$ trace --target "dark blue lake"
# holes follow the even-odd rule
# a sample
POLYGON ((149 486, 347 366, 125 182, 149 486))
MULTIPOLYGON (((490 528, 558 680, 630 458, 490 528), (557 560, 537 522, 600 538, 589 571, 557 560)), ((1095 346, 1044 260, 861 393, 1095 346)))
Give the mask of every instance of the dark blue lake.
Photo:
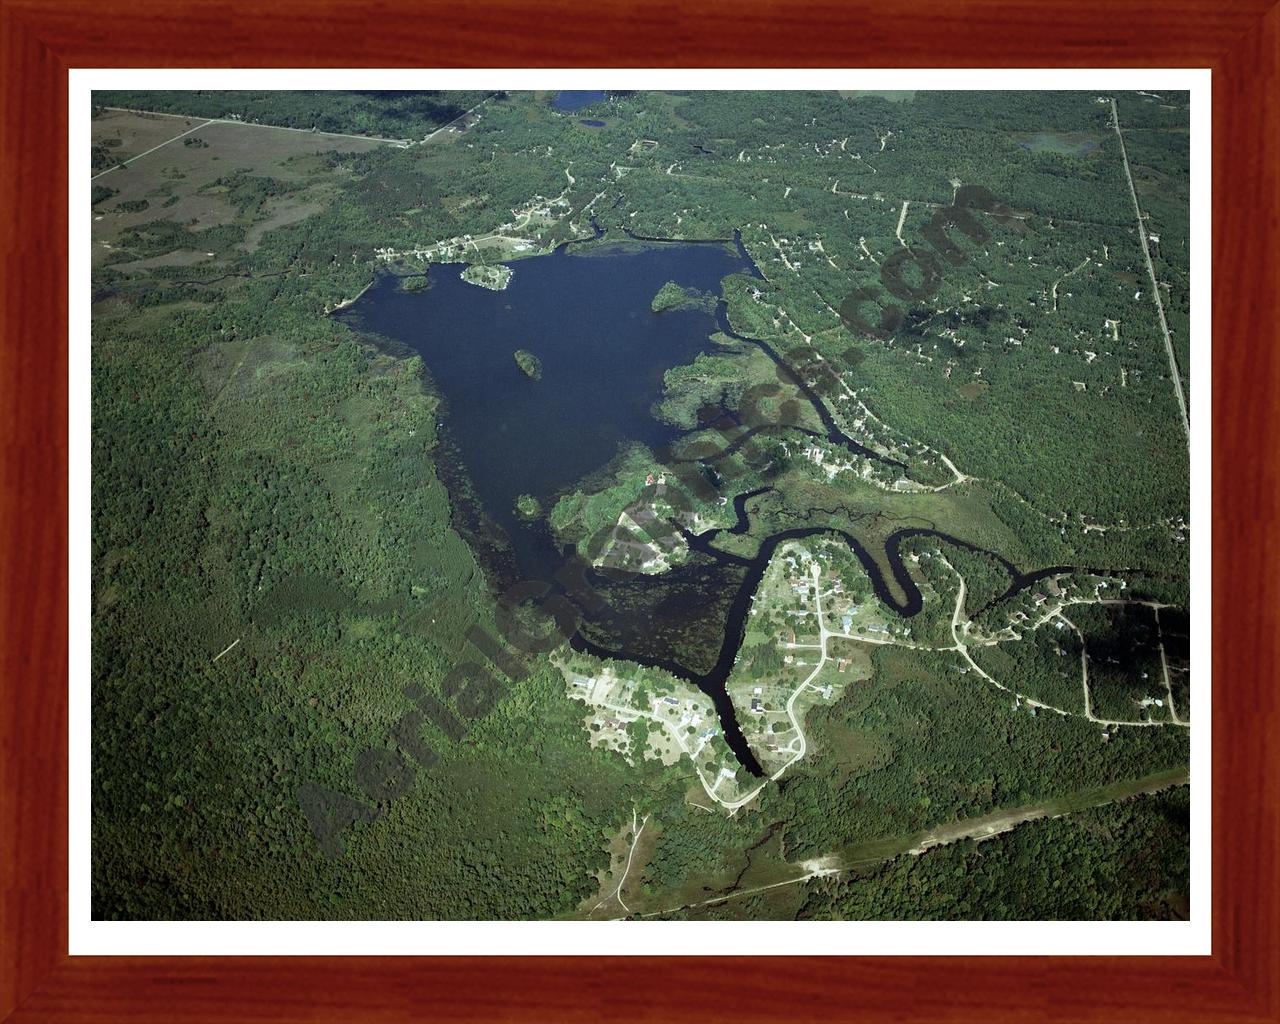
MULTIPOLYGON (((658 450, 680 433, 653 417, 650 407, 660 397, 664 372, 711 348, 710 333, 733 328, 702 310, 650 311, 653 297, 666 281, 717 293, 724 276, 757 272, 743 252, 724 243, 626 243, 513 261, 514 277, 505 291, 489 291, 461 281, 462 263, 431 266, 427 290, 404 292, 397 278, 386 274, 339 317, 355 329, 373 333, 419 352, 445 405, 438 469, 449 486, 461 528, 501 584, 525 580, 550 581, 573 560, 557 547, 545 523, 523 521, 513 508, 520 493, 534 494, 548 511, 556 496, 604 468, 624 445, 637 442, 658 450), (516 349, 530 350, 542 363, 541 380, 530 380, 513 360, 516 349)), ((677 673, 702 688, 715 703, 726 740, 748 772, 761 774, 724 687, 741 646, 753 595, 778 543, 818 535, 842 537, 859 558, 882 602, 904 616, 916 615, 923 601, 899 553, 899 545, 914 536, 931 536, 976 552, 974 545, 929 528, 898 529, 884 542, 888 576, 856 538, 834 527, 801 525, 768 534, 751 558, 716 548, 718 534, 748 531, 751 499, 772 490, 767 486, 741 494, 729 484, 737 526, 687 536, 691 558, 673 571, 654 576, 602 573, 584 566, 584 578, 601 603, 594 611, 573 600, 581 614, 573 647, 605 657, 628 659, 677 673), (903 598, 888 588, 889 575, 903 598)), ((881 458, 841 432, 818 396, 794 379, 822 418, 828 440, 868 457, 881 458)), ((1010 575, 1007 598, 1038 578, 1075 570, 1062 566, 1026 573, 995 555, 1010 575)), ((765 342, 734 336, 758 347, 776 361, 780 358, 765 342)))
POLYGON ((384 276, 343 316, 351 325, 397 341, 419 352, 446 405, 444 425, 487 517, 509 535, 516 568, 528 578, 542 578, 558 556, 545 525, 525 523, 514 512, 515 499, 524 492, 536 496, 548 512, 557 494, 604 467, 626 443, 638 442, 657 449, 679 433, 653 416, 651 406, 660 398, 664 372, 713 346, 708 337, 717 329, 713 315, 700 310, 651 311, 652 298, 667 280, 717 294, 724 276, 752 269, 730 246, 716 243, 641 245, 623 242, 576 253, 569 249, 509 263, 515 274, 506 290, 493 292, 461 281, 462 264, 432 265, 427 290, 406 293, 392 275, 384 276), (535 354, 543 365, 538 382, 523 375, 512 355, 519 348, 535 354))
POLYGON ((556 94, 552 104, 556 109, 566 112, 572 112, 587 106, 603 101, 606 96, 605 91, 561 91, 556 94))
MULTIPOLYGON (((605 468, 622 447, 638 442, 657 450, 680 433, 654 417, 651 408, 661 395, 664 372, 713 347, 708 338, 719 326, 713 314, 697 309, 651 312, 652 299, 666 281, 717 294, 728 274, 757 272, 740 247, 722 243, 624 242, 577 251, 564 245, 552 254, 510 262, 514 275, 505 291, 490 291, 462 281, 463 264, 431 265, 426 290, 404 291, 396 277, 384 274, 354 305, 337 315, 357 331, 367 331, 420 353, 443 404, 442 450, 435 461, 455 504, 455 521, 501 586, 522 580, 550 581, 569 564, 544 522, 522 520, 513 509, 519 494, 534 494, 548 512, 557 495, 605 468), (541 361, 541 379, 531 381, 514 362, 517 348, 531 352, 541 361)), ((658 577, 592 578, 605 608, 582 620, 574 645, 604 656, 628 657, 685 675, 713 697, 729 744, 750 772, 761 772, 739 729, 723 684, 742 636, 745 607, 733 614, 733 602, 741 603, 747 568, 706 551, 678 570, 658 577)))

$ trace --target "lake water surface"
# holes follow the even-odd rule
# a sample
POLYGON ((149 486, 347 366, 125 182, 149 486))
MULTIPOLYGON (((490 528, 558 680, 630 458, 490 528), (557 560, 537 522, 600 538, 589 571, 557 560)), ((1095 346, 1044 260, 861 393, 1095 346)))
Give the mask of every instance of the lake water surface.
MULTIPOLYGON (((676 439, 679 431, 654 417, 651 406, 661 397, 664 372, 714 347, 708 336, 725 323, 697 308, 652 313, 651 300, 666 281, 717 294, 726 275, 758 272, 742 250, 726 243, 648 243, 629 241, 576 252, 566 245, 547 255, 511 262, 514 275, 505 291, 490 291, 461 281, 462 264, 432 265, 426 290, 403 291, 397 278, 386 274, 339 317, 350 326, 409 347, 422 356, 433 385, 444 400, 442 439, 457 455, 437 460, 464 530, 500 584, 529 580, 552 581, 570 558, 556 544, 545 522, 527 522, 514 511, 518 495, 533 494, 548 512, 556 497, 607 466, 623 447, 638 442, 656 450, 676 439), (529 380, 513 359, 517 348, 532 352, 542 363, 541 380, 529 380)), ((726 619, 748 573, 744 565, 699 552, 687 566, 661 577, 593 581, 606 596, 607 611, 585 618, 573 645, 601 655, 628 658, 676 672, 703 688, 715 702, 727 740, 749 772, 761 771, 742 736, 724 688, 728 649, 740 642, 741 622, 730 625, 738 640, 726 635, 726 619)))
MULTIPOLYGON (((501 584, 553 580, 571 561, 570 552, 559 550, 545 523, 521 520, 513 507, 519 494, 533 494, 548 512, 556 496, 606 467, 623 446, 637 442, 658 450, 680 434, 651 414, 666 371, 713 347, 708 336, 718 328, 780 360, 767 343, 735 335, 720 304, 715 315, 699 310, 650 311, 652 298, 666 281, 718 294, 724 276, 758 272, 739 244, 629 242, 512 261, 513 277, 506 291, 488 291, 460 280, 463 264, 433 265, 426 290, 405 292, 393 275, 382 276, 340 319, 419 352, 444 402, 442 437, 447 449, 437 466, 453 497, 459 525, 501 584), (513 359, 517 348, 532 352, 542 363, 541 380, 529 380, 513 359)), ((714 701, 727 742, 749 773, 762 773, 741 731, 725 686, 741 646, 751 598, 775 548, 785 541, 822 535, 842 538, 861 561, 881 602, 902 616, 913 616, 921 608, 921 595, 898 552, 902 541, 927 535, 974 551, 972 544, 933 529, 899 529, 885 539, 888 577, 858 540, 839 529, 798 526, 762 538, 757 554, 747 559, 715 548, 718 529, 690 539, 690 561, 660 576, 602 574, 586 568, 584 577, 603 600, 603 610, 582 612, 574 648, 669 670, 699 686, 714 701)), ((829 442, 892 464, 842 432, 820 398, 797 377, 795 384, 814 404, 829 442)), ((997 556, 1010 579, 1006 597, 1043 577, 1074 570, 1062 566, 1025 573, 997 556)), ((737 534, 749 528, 748 500, 766 489, 745 494, 733 492, 737 534)))
POLYGON ((564 112, 572 112, 587 106, 603 101, 606 96, 606 91, 559 91, 552 102, 555 108, 564 112))
POLYGON ((432 265, 429 289, 403 292, 393 276, 382 277, 344 317, 351 325, 400 342, 419 352, 447 405, 444 422, 486 515, 509 535, 516 569, 528 578, 545 578, 549 563, 559 557, 543 524, 526 524, 513 510, 518 495, 532 494, 548 512, 557 494, 602 468, 628 443, 638 442, 657 449, 679 433, 653 416, 651 406, 660 398, 664 373, 712 346, 708 336, 717 329, 714 316, 699 310, 650 311, 652 298, 667 280, 716 294, 725 275, 750 271, 750 265, 727 244, 608 245, 579 255, 564 247, 549 255, 511 262, 514 275, 506 291, 488 291, 460 280, 461 264, 432 265), (536 382, 523 375, 512 355, 519 348, 533 353, 542 363, 542 378, 536 382))

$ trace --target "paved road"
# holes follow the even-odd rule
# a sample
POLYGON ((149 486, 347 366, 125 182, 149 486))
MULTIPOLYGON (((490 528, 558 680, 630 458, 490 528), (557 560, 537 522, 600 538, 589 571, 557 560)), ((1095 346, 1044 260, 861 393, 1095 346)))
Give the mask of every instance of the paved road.
MULTIPOLYGON (((201 129, 214 121, 206 120, 200 124, 169 139, 149 149, 92 176, 91 181, 111 172, 123 168, 137 160, 164 147, 174 141, 201 129)), ((118 108, 105 108, 109 110, 118 108)))
POLYGON ((1188 447, 1190 443, 1189 417, 1182 383, 1160 295, 1160 291, 1149 249, 1146 230, 1132 177, 1123 135, 1119 122, 1116 102, 1113 97, 1110 101, 1112 112, 1112 125, 1119 141, 1127 181, 1137 220, 1139 236, 1163 335, 1173 383, 1183 423, 1188 447))
MULTIPOLYGON (((345 138, 363 141, 384 143, 405 147, 411 144, 409 140, 313 130, 227 118, 208 119, 204 124, 229 124, 247 127, 293 132, 322 137, 345 138)), ((169 117, 185 117, 190 115, 174 114, 125 108, 105 107, 101 109, 124 112, 169 117)))
POLYGON ((491 99, 497 93, 487 96, 471 108, 452 120, 440 126, 422 139, 422 143, 426 143, 458 121, 465 118, 491 99))

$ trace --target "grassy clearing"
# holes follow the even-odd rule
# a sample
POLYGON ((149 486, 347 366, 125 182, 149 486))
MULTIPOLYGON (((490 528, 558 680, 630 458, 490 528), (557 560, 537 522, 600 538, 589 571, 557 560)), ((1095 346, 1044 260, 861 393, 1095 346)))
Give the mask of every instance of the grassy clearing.
POLYGON ((302 221, 324 209, 327 197, 309 196, 305 193, 301 195, 266 200, 261 209, 261 218, 251 225, 246 232, 242 246, 246 252, 252 252, 259 246, 262 236, 269 231, 302 221))
POLYGON ((1013 133, 1011 137, 1016 144, 1032 152, 1044 152, 1077 158, 1089 156, 1097 151, 1102 141, 1101 137, 1092 133, 1074 132, 1049 132, 1013 133))
POLYGON ((846 98, 879 97, 890 102, 899 103, 911 101, 915 97, 917 90, 840 90, 839 95, 846 98))
POLYGON ((103 110, 91 119, 91 145, 96 149, 101 148, 112 162, 122 162, 163 143, 184 131, 198 125, 205 119, 161 114, 137 114, 123 111, 103 110))
MULTIPOLYGON (((94 229, 95 259, 101 263, 110 247, 118 246, 122 233, 155 220, 173 221, 197 231, 234 222, 241 216, 227 190, 217 182, 240 170, 294 184, 305 183, 314 172, 298 159, 329 152, 359 152, 377 148, 380 144, 370 141, 313 136, 295 132, 276 132, 218 122, 207 126, 194 135, 208 145, 186 147, 181 139, 121 169, 112 171, 98 181, 119 191, 97 207, 94 229), (177 201, 164 205, 150 201, 146 210, 129 211, 129 204, 145 199, 159 189, 177 201)), ((95 129, 116 132, 153 131, 158 122, 145 115, 122 113, 94 120, 95 129)), ((299 201, 273 203, 263 220, 277 219, 277 224, 296 222, 299 201)), ((200 122, 162 118, 169 137, 200 122)), ((264 226, 249 244, 255 246, 264 226)))

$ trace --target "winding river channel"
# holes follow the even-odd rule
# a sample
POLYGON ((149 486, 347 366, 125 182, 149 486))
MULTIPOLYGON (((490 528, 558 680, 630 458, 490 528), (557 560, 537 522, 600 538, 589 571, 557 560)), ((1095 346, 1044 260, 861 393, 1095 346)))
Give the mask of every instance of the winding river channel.
MULTIPOLYGON (((994 558, 1010 576, 1006 597, 1043 578, 1074 570, 1062 565, 1025 573, 1000 555, 929 527, 905 527, 887 536, 880 563, 854 536, 831 526, 797 526, 768 534, 750 558, 715 546, 721 534, 742 535, 751 529, 750 503, 773 489, 765 486, 732 495, 736 524, 695 535, 682 531, 690 550, 688 561, 658 576, 595 569, 555 542, 544 521, 525 521, 512 510, 517 495, 533 495, 547 512, 558 496, 580 486, 632 443, 665 452, 686 433, 659 421, 650 410, 663 391, 663 373, 705 351, 713 329, 765 353, 811 404, 824 430, 787 427, 901 469, 904 465, 864 447, 841 429, 821 396, 767 343, 733 331, 722 299, 711 313, 701 309, 652 313, 648 304, 666 280, 715 294, 730 273, 762 274, 736 238, 695 243, 633 237, 628 243, 576 252, 568 242, 549 255, 514 261, 512 282, 506 291, 488 291, 460 281, 460 264, 432 265, 427 288, 407 293, 387 274, 339 316, 354 328, 420 352, 431 383, 445 402, 438 471, 449 489, 456 525, 478 553, 497 591, 525 580, 555 581, 581 614, 571 645, 581 652, 662 669, 694 683, 713 700, 728 744, 748 773, 763 774, 739 726, 725 686, 743 641, 752 599, 776 549, 784 542, 825 535, 845 542, 864 566, 876 594, 886 606, 905 618, 920 612, 923 598, 900 553, 903 542, 925 536, 994 558), (511 360, 516 347, 533 352, 545 367, 540 382, 528 381, 511 360)), ((763 427, 736 434, 730 446, 700 460, 710 479, 722 485, 713 463, 736 451, 763 427)))

